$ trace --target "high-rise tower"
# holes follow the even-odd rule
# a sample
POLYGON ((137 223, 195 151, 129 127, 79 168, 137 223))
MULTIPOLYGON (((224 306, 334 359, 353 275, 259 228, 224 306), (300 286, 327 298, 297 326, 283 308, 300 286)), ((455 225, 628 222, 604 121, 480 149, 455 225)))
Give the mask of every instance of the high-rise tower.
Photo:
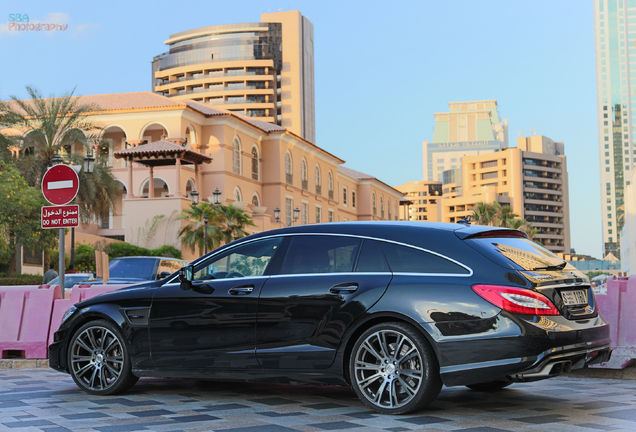
POLYGON ((193 100, 283 126, 289 131, 311 142, 315 142, 313 25, 313 23, 296 11, 261 14, 261 22, 207 26, 174 34, 164 43, 170 47, 169 52, 154 57, 152 64, 152 88, 154 92, 178 100, 193 100))
POLYGON ((632 140, 632 118, 631 75, 636 72, 636 32, 630 30, 636 26, 636 0, 594 0, 594 14, 598 123, 599 161, 603 231, 604 254, 611 253, 618 257, 620 256, 619 234, 624 224, 624 197, 625 187, 628 182, 625 174, 634 168, 634 144, 632 140))

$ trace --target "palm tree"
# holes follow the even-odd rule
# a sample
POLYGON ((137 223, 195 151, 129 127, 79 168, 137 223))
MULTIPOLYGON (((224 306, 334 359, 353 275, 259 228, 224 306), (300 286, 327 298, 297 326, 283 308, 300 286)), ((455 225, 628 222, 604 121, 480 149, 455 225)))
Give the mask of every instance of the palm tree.
POLYGON ((205 227, 204 216, 208 215, 207 235, 208 250, 212 250, 220 246, 248 235, 245 227, 252 226, 256 226, 250 216, 242 209, 229 205, 213 205, 207 202, 203 202, 197 205, 192 204, 190 208, 184 209, 181 215, 176 218, 180 220, 186 220, 187 224, 178 233, 184 245, 190 248, 193 253, 197 246, 201 253, 204 249, 204 233, 205 227))
POLYGON ((488 203, 482 202, 477 202, 473 210, 473 215, 472 219, 475 224, 480 225, 490 225, 494 216, 495 212, 493 205, 488 203))
POLYGON ((536 242, 535 237, 539 233, 539 229, 533 227, 531 223, 523 219, 514 219, 508 227, 519 230, 527 234, 529 239, 536 242))
MULTIPOLYGON (((0 123, 24 132, 23 136, 5 136, 14 146, 20 148, 20 155, 16 161, 16 165, 28 184, 39 189, 42 177, 51 164, 51 160, 58 154, 65 154, 71 163, 81 165, 81 156, 72 154, 72 148, 78 142, 90 153, 92 143, 99 143, 99 132, 103 129, 88 118, 89 114, 99 110, 98 105, 81 103, 81 98, 73 95, 74 91, 67 93, 60 97, 43 98, 39 91, 31 87, 26 87, 31 99, 21 100, 15 96, 11 96, 11 102, 0 105, 0 123)), ((82 222, 88 222, 91 216, 101 216, 110 212, 113 207, 113 203, 119 192, 109 167, 102 164, 96 164, 95 171, 90 181, 83 182, 75 202, 80 206, 82 222)))
POLYGON ((498 202, 494 201, 492 204, 494 210, 494 214, 492 220, 492 225, 500 227, 508 227, 513 223, 511 222, 520 215, 514 213, 513 209, 508 205, 502 205, 498 202))
POLYGON ((224 242, 227 243, 245 237, 249 235, 245 229, 249 226, 256 226, 251 217, 245 213, 245 211, 230 204, 229 206, 219 205, 214 208, 216 212, 223 216, 223 223, 219 228, 223 235, 224 242))

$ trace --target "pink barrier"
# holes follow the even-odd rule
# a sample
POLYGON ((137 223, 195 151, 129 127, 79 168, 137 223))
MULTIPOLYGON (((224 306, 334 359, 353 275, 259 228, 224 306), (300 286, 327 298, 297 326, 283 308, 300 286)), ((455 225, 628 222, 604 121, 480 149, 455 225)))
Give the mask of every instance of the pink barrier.
POLYGON ((103 293, 124 287, 129 286, 128 284, 122 284, 118 285, 75 285, 72 289, 70 298, 66 299, 56 299, 54 303, 50 329, 48 333, 48 344, 53 343, 54 334, 59 328, 64 313, 73 305, 79 302, 103 293))
POLYGON ((43 359, 48 357, 47 348, 47 337, 51 324, 54 301, 62 298, 60 286, 54 286, 44 285, 42 286, 10 286, 0 287, 0 350, 2 358, 6 358, 11 354, 29 359, 43 359))
POLYGON ((622 369, 636 362, 636 275, 628 277, 621 277, 616 280, 611 279, 607 280, 607 290, 595 293, 599 309, 604 319, 610 323, 610 330, 611 344, 613 351, 612 356, 609 362, 593 365, 595 367, 614 369, 622 369))

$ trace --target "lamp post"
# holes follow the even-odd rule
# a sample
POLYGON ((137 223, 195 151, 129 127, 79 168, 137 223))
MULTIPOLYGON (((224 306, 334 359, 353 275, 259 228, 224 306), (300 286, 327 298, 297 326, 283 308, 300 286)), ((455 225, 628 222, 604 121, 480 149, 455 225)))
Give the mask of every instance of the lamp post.
MULTIPOLYGON (((298 219, 300 214, 300 210, 297 206, 293 211, 293 220, 291 220, 288 226, 292 226, 298 219)), ((277 206, 274 210, 274 219, 279 223, 283 224, 280 219, 280 210, 277 206)))
POLYGON ((63 163, 63 160, 61 156, 57 153, 56 153, 50 162, 52 166, 58 165, 63 163))
MULTIPOLYGON (((80 179, 80 183, 84 180, 91 178, 94 170, 95 160, 90 151, 84 158, 83 163, 83 171, 85 175, 80 179)), ((73 226, 71 229, 71 255, 69 268, 70 267, 74 268, 75 254, 75 229, 73 226)), ((61 159, 58 154, 54 160, 57 158, 61 159)))
MULTIPOLYGON (((208 253, 207 244, 207 233, 208 219, 208 215, 205 211, 203 221, 204 219, 204 255, 208 253)), ((192 200, 192 204, 196 207, 199 203, 199 193, 195 190, 190 193, 190 195, 192 200)), ((218 192, 218 188, 214 193, 215 195, 215 201, 216 199, 216 192, 218 192)))

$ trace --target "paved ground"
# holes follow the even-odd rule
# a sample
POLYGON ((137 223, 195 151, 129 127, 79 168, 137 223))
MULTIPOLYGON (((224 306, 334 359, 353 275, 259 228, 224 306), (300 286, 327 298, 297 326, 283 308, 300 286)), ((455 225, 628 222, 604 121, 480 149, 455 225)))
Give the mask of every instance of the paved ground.
POLYGON ((128 393, 110 397, 94 397, 79 391, 69 376, 49 369, 0 369, 0 431, 83 431, 118 432, 141 431, 205 431, 228 430, 236 432, 333 431, 388 431, 395 432, 413 430, 436 431, 489 432, 511 431, 526 432, 561 432, 636 431, 636 381, 569 377, 526 384, 518 384, 494 394, 479 393, 463 388, 444 388, 437 401, 424 411, 408 416, 389 416, 377 414, 365 408, 348 388, 274 385, 229 384, 183 380, 142 379, 128 393))

